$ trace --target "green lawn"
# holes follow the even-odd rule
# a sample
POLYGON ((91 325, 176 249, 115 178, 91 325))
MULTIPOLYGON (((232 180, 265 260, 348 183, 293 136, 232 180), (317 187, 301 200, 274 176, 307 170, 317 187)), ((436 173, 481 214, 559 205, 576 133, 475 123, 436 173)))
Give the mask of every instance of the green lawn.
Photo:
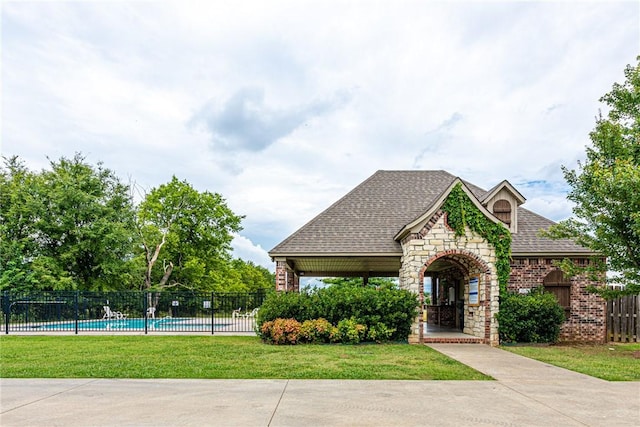
POLYGON ((391 379, 414 380, 486 380, 490 378, 425 346, 401 344, 369 345, 319 345, 273 346, 264 344, 255 337, 173 336, 1 336, 0 341, 0 378, 188 378, 231 379, 391 379))
POLYGON ((603 345, 561 345, 539 346, 509 346, 501 347, 505 350, 547 363, 592 376, 611 381, 640 381, 640 343, 618 344, 611 343, 603 345))

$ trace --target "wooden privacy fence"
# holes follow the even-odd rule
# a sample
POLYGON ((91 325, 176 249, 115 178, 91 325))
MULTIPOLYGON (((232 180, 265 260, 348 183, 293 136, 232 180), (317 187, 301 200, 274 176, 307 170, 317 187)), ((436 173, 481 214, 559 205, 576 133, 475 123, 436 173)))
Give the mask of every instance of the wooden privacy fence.
POLYGON ((640 342, 640 295, 630 295, 607 301, 607 337, 608 341, 619 342, 640 342))

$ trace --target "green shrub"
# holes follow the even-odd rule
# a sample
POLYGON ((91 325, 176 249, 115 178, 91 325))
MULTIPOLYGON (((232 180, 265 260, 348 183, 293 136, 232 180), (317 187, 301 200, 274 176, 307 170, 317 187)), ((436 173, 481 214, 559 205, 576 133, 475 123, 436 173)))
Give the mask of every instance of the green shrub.
MULTIPOLYGON (((385 339, 398 341, 407 339, 411 331, 411 326, 416 315, 418 306, 417 295, 407 290, 387 288, 376 289, 359 286, 331 286, 321 289, 303 290, 299 293, 275 293, 267 297, 259 312, 257 321, 258 325, 279 318, 292 318, 302 323, 307 320, 323 318, 333 325, 337 325, 341 320, 354 318, 358 323, 363 325, 369 330, 377 324, 383 324, 391 334, 385 339)), ((379 341, 383 339, 381 334, 377 340, 365 335, 366 340, 379 341)), ((378 332, 383 331, 378 326, 378 332)))
POLYGON ((548 343, 558 341, 561 326, 564 321, 564 310, 559 304, 553 294, 545 293, 541 288, 532 290, 529 294, 508 293, 500 299, 500 310, 497 316, 499 323, 499 331, 500 341, 505 343, 514 342, 548 343))
POLYGON ((265 322, 261 325, 260 330, 261 338, 265 341, 276 345, 289 344, 297 344, 300 338, 301 323, 294 319, 288 319, 278 318, 271 321, 265 322))
POLYGON ((388 328, 385 324, 381 323, 377 323, 368 327, 367 334, 367 341, 372 341, 380 343, 381 342, 388 341, 395 331, 392 329, 388 328))
POLYGON ((357 344, 364 340, 367 330, 366 326, 358 323, 354 317, 348 319, 344 319, 337 323, 337 341, 346 344, 357 344))
POLYGON ((295 319, 300 322, 318 317, 309 312, 309 308, 311 304, 310 295, 304 292, 275 292, 268 295, 261 306, 256 319, 257 325, 262 325, 264 322, 274 320, 278 318, 289 319, 295 319))
POLYGON ((332 325, 324 318, 318 318, 320 319, 306 320, 302 323, 300 331, 300 339, 305 342, 312 343, 327 343, 331 341, 333 336, 335 336, 335 327, 332 325))

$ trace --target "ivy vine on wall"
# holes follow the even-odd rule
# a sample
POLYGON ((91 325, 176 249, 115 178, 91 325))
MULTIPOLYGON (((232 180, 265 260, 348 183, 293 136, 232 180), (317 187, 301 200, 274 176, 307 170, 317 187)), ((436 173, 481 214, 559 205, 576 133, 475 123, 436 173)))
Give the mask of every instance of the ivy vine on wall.
POLYGON ((477 233, 488 241, 494 247, 496 254, 496 266, 501 295, 505 294, 510 273, 510 261, 511 235, 508 229, 502 225, 492 221, 483 214, 470 199, 464 191, 459 182, 451 191, 443 205, 442 210, 447 213, 447 221, 449 225, 455 232, 456 236, 461 236, 465 234, 465 226, 477 233))

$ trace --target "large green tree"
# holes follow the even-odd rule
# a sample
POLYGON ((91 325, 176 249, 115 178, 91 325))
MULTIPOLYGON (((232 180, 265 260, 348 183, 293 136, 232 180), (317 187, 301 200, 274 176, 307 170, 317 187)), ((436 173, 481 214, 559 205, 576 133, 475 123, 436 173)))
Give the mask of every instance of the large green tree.
POLYGON ((37 278, 32 269, 33 261, 38 255, 38 243, 34 237, 36 233, 35 224, 39 216, 39 204, 36 194, 36 188, 39 182, 37 175, 29 171, 21 160, 14 156, 10 158, 3 158, 4 162, 0 170, 0 289, 7 289, 26 290, 37 286, 37 278))
POLYGON ((232 260, 226 265, 222 265, 210 275, 210 290, 218 292, 255 292, 273 290, 275 285, 275 275, 265 268, 252 262, 237 258, 232 260))
POLYGON ((130 200, 129 189, 108 169, 99 163, 96 168, 86 163, 83 156, 77 153, 73 158, 50 161, 50 169, 35 173, 28 171, 16 156, 5 160, 0 176, 0 287, 4 289, 22 290, 45 289, 69 289, 92 290, 121 288, 126 285, 121 280, 127 269, 125 261, 133 255, 133 207, 130 200))
POLYGON ((138 208, 136 224, 140 243, 143 250, 144 278, 141 282, 141 288, 157 290, 173 287, 182 287, 197 290, 212 289, 218 275, 226 269, 231 259, 231 243, 234 233, 240 231, 242 217, 234 214, 220 194, 198 191, 185 181, 180 181, 174 176, 170 182, 153 189, 146 196, 138 208))
MULTIPOLYGON (((597 119, 595 129, 590 133, 591 145, 586 148, 586 161, 579 164, 577 170, 563 169, 565 178, 571 189, 567 198, 575 203, 573 218, 561 222, 551 228, 549 235, 556 238, 569 238, 607 257, 607 263, 594 263, 589 273, 602 274, 606 271, 615 273, 609 280, 626 285, 625 293, 640 293, 640 56, 638 66, 626 66, 624 84, 615 83, 611 91, 600 99, 609 108, 605 117, 601 112, 597 119)), ((564 262, 563 267, 569 274, 575 274, 579 270, 568 262, 564 262)))
POLYGON ((117 290, 132 289, 159 290, 171 287, 223 292, 246 292, 273 288, 273 274, 260 266, 231 257, 231 243, 234 234, 240 230, 241 217, 233 214, 220 194, 198 191, 186 182, 175 178, 149 192, 138 206, 133 206, 130 188, 100 163, 96 166, 88 165, 81 153, 72 158, 50 161, 50 168, 37 172, 31 172, 17 156, 6 158, 0 168, 0 290, 28 291, 39 290, 117 290))

